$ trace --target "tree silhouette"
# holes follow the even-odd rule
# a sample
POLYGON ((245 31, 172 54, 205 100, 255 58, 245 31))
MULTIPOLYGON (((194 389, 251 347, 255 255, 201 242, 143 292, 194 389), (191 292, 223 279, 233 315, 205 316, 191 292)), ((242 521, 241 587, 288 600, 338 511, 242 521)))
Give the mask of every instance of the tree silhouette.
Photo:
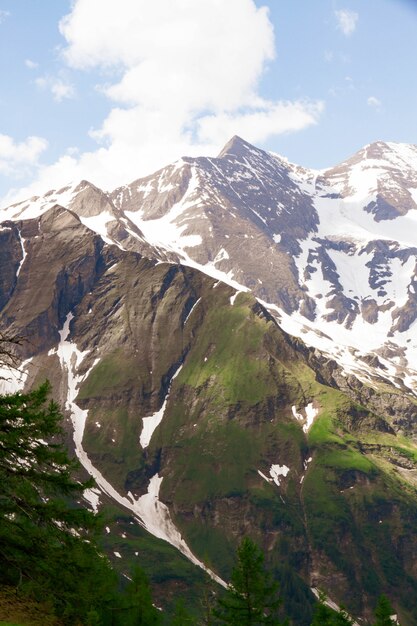
POLYGON ((256 626, 260 625, 277 626, 282 626, 278 613, 281 602, 278 593, 278 584, 273 580, 271 574, 264 568, 264 557, 262 552, 251 539, 245 537, 237 549, 237 560, 231 576, 231 581, 224 595, 219 598, 218 605, 214 612, 217 623, 238 626, 256 626))

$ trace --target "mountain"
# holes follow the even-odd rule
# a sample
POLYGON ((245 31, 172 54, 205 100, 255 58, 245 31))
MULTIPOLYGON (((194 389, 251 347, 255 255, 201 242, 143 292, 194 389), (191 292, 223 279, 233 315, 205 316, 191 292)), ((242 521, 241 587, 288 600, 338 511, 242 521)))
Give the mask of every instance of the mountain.
POLYGON ((406 626, 416 622, 417 536, 414 528, 417 511, 416 375, 417 345, 414 338, 417 238, 412 227, 417 207, 417 146, 379 142, 366 147, 341 165, 321 172, 304 169, 234 137, 216 158, 183 158, 150 176, 108 193, 84 181, 3 209, 0 227, 0 331, 27 337, 20 350, 21 373, 5 375, 3 391, 32 386, 48 377, 66 414, 73 448, 86 471, 96 478, 97 489, 85 495, 90 506, 107 512, 110 520, 103 540, 116 566, 125 574, 137 557, 146 566, 164 604, 182 590, 203 584, 204 571, 219 585, 229 577, 235 545, 248 533, 262 546, 288 598, 297 624, 308 624, 312 588, 322 588, 333 600, 344 603, 355 616, 369 618, 378 593, 389 593, 406 626))

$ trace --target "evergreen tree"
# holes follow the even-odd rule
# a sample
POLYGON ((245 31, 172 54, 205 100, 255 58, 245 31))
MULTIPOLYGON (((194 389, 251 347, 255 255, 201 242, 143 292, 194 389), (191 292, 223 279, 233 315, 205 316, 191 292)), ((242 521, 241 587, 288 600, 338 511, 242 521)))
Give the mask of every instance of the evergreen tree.
POLYGON ((261 625, 280 626, 281 622, 278 617, 278 611, 282 601, 278 596, 278 584, 274 582, 271 575, 264 569, 264 558, 262 552, 249 538, 244 538, 237 550, 237 561, 231 576, 231 581, 224 595, 218 600, 218 606, 214 612, 218 624, 227 624, 237 626, 256 626, 261 625))
POLYGON ((391 617, 395 612, 389 600, 385 595, 381 595, 378 600, 377 606, 375 610, 376 621, 373 626, 396 626, 397 622, 391 619, 391 617))
POLYGON ((132 573, 132 579, 126 587, 122 600, 121 606, 121 610, 117 612, 117 623, 121 623, 124 626, 158 626, 161 622, 160 612, 153 606, 150 585, 149 581, 144 571, 137 565, 132 573))
POLYGON ((173 617, 170 623, 170 626, 194 626, 195 621, 188 612, 185 607, 182 598, 176 604, 173 617))
POLYGON ((334 613, 325 603, 326 597, 322 592, 320 592, 318 602, 315 604, 313 616, 313 620, 310 626, 332 626, 332 617, 334 613))
POLYGON ((206 586, 203 596, 201 600, 202 616, 199 622, 199 626, 214 626, 216 622, 215 621, 214 612, 216 604, 216 596, 212 588, 207 588, 206 586))
POLYGON ((73 504, 92 483, 88 481, 83 483, 72 478, 73 472, 79 467, 77 462, 70 460, 63 446, 58 440, 61 435, 61 414, 55 402, 47 402, 51 387, 46 383, 28 394, 18 393, 0 397, 0 583, 22 587, 36 597, 50 601, 59 615, 72 624, 98 606, 115 587, 115 579, 108 562, 98 552, 95 545, 95 537, 99 524, 96 516, 82 507, 77 507, 73 504))

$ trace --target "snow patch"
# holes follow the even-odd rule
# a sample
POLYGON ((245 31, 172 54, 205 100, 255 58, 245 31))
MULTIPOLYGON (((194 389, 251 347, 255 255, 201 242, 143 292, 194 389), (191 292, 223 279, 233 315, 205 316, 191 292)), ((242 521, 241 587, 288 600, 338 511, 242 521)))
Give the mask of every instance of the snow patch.
MULTIPOLYGON (((325 601, 324 602, 325 605, 337 612, 340 611, 340 606, 335 603, 335 602, 328 598, 327 597, 325 601)), ((320 597, 320 591, 316 588, 312 587, 311 590, 314 595, 318 600, 320 597)), ((354 620, 352 626, 361 626, 355 621, 354 620)))
POLYGON ((318 414, 319 414, 319 410, 314 407, 313 403, 309 403, 305 408, 306 418, 306 423, 303 427, 303 431, 306 433, 308 432, 318 414))
POLYGON ((296 419, 299 421, 304 421, 305 418, 304 417, 301 413, 297 412, 296 406, 294 404, 292 407, 292 413, 295 419, 296 419))
POLYGON ((272 465, 270 469, 270 474, 273 481, 278 487, 280 484, 280 476, 286 477, 290 470, 290 468, 285 465, 282 466, 278 465, 272 465))
POLYGON ((98 507, 100 503, 100 492, 99 490, 95 488, 90 488, 92 489, 88 489, 84 490, 83 495, 84 499, 88 501, 92 508, 95 514, 96 513, 98 512, 98 507))
POLYGON ((319 410, 314 407, 313 403, 310 403, 304 408, 305 416, 297 410, 295 405, 292 406, 292 413, 295 419, 302 422, 305 422, 302 428, 305 433, 307 433, 312 425, 319 412, 319 410))
POLYGON ((290 470, 291 469, 284 465, 283 466, 277 465, 272 465, 270 468, 270 478, 268 477, 259 470, 257 470, 259 475, 265 480, 269 483, 274 482, 278 486, 280 486, 280 476, 286 477, 290 470))
POLYGON ((117 219, 108 211, 104 211, 98 215, 89 217, 80 216, 80 220, 86 227, 100 235, 105 242, 111 244, 116 243, 108 237, 107 224, 117 219))
POLYGON ((168 213, 161 218, 148 220, 144 218, 144 211, 126 211, 125 214, 142 232, 149 243, 155 246, 161 246, 168 250, 173 251, 183 257, 183 248, 193 247, 201 245, 202 239, 200 235, 182 235, 187 228, 187 224, 182 224, 181 218, 185 211, 196 204, 193 198, 191 199, 198 187, 199 182, 195 167, 192 167, 190 181, 187 189, 180 201, 173 205, 168 213))
POLYGON ((244 293, 243 291, 239 290, 238 289, 234 295, 230 297, 230 305, 233 306, 236 299, 239 294, 240 293, 244 293))
POLYGON ((20 230, 19 233, 19 238, 22 251, 22 259, 19 264, 16 274, 17 279, 19 275, 24 262, 26 258, 27 254, 25 247, 25 240, 22 236, 20 230))
POLYGON ((172 377, 168 387, 168 391, 162 406, 157 412, 150 416, 142 418, 143 424, 142 431, 140 435, 140 446, 144 449, 148 446, 151 440, 153 434, 155 430, 162 421, 168 400, 172 384, 173 381, 182 369, 182 363, 176 371, 172 377))
POLYGON ((307 470, 308 464, 312 461, 312 457, 310 456, 304 463, 304 470, 307 470))
POLYGON ((192 313, 201 300, 201 296, 194 304, 188 314, 185 320, 184 321, 184 325, 185 325, 192 313))
POLYGON ((1 216, 1 221, 11 220, 16 221, 32 219, 39 217, 51 208, 57 205, 67 208, 69 207, 76 194, 75 191, 77 184, 72 184, 59 191, 52 190, 43 196, 35 196, 27 200, 22 201, 0 210, 1 216))

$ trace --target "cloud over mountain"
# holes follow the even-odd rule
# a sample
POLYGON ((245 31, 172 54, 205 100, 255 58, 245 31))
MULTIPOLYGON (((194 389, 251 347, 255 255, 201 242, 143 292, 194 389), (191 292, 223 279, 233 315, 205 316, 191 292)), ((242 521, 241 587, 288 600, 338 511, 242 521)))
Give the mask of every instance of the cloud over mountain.
MULTIPOLYGON (((98 0, 76 0, 70 13, 60 21, 60 30, 67 44, 61 52, 61 61, 73 71, 97 71, 101 80, 97 88, 107 99, 110 108, 101 125, 91 130, 90 135, 98 144, 98 148, 75 157, 65 155, 50 167, 43 168, 39 173, 40 182, 22 192, 21 197, 46 186, 65 184, 70 179, 86 177, 107 188, 124 182, 135 176, 147 173, 182 155, 216 154, 232 133, 243 134, 255 142, 262 142, 275 135, 298 131, 318 122, 324 103, 307 100, 285 101, 263 98, 260 87, 260 81, 268 65, 275 57, 275 40, 273 27, 266 7, 257 7, 253 0, 231 0, 227 2, 202 0, 197 3, 189 0, 173 3, 167 0, 157 0, 151 3, 141 0, 125 0, 103 3, 98 0)), ((61 90, 53 96, 62 99, 70 94, 61 90)))

